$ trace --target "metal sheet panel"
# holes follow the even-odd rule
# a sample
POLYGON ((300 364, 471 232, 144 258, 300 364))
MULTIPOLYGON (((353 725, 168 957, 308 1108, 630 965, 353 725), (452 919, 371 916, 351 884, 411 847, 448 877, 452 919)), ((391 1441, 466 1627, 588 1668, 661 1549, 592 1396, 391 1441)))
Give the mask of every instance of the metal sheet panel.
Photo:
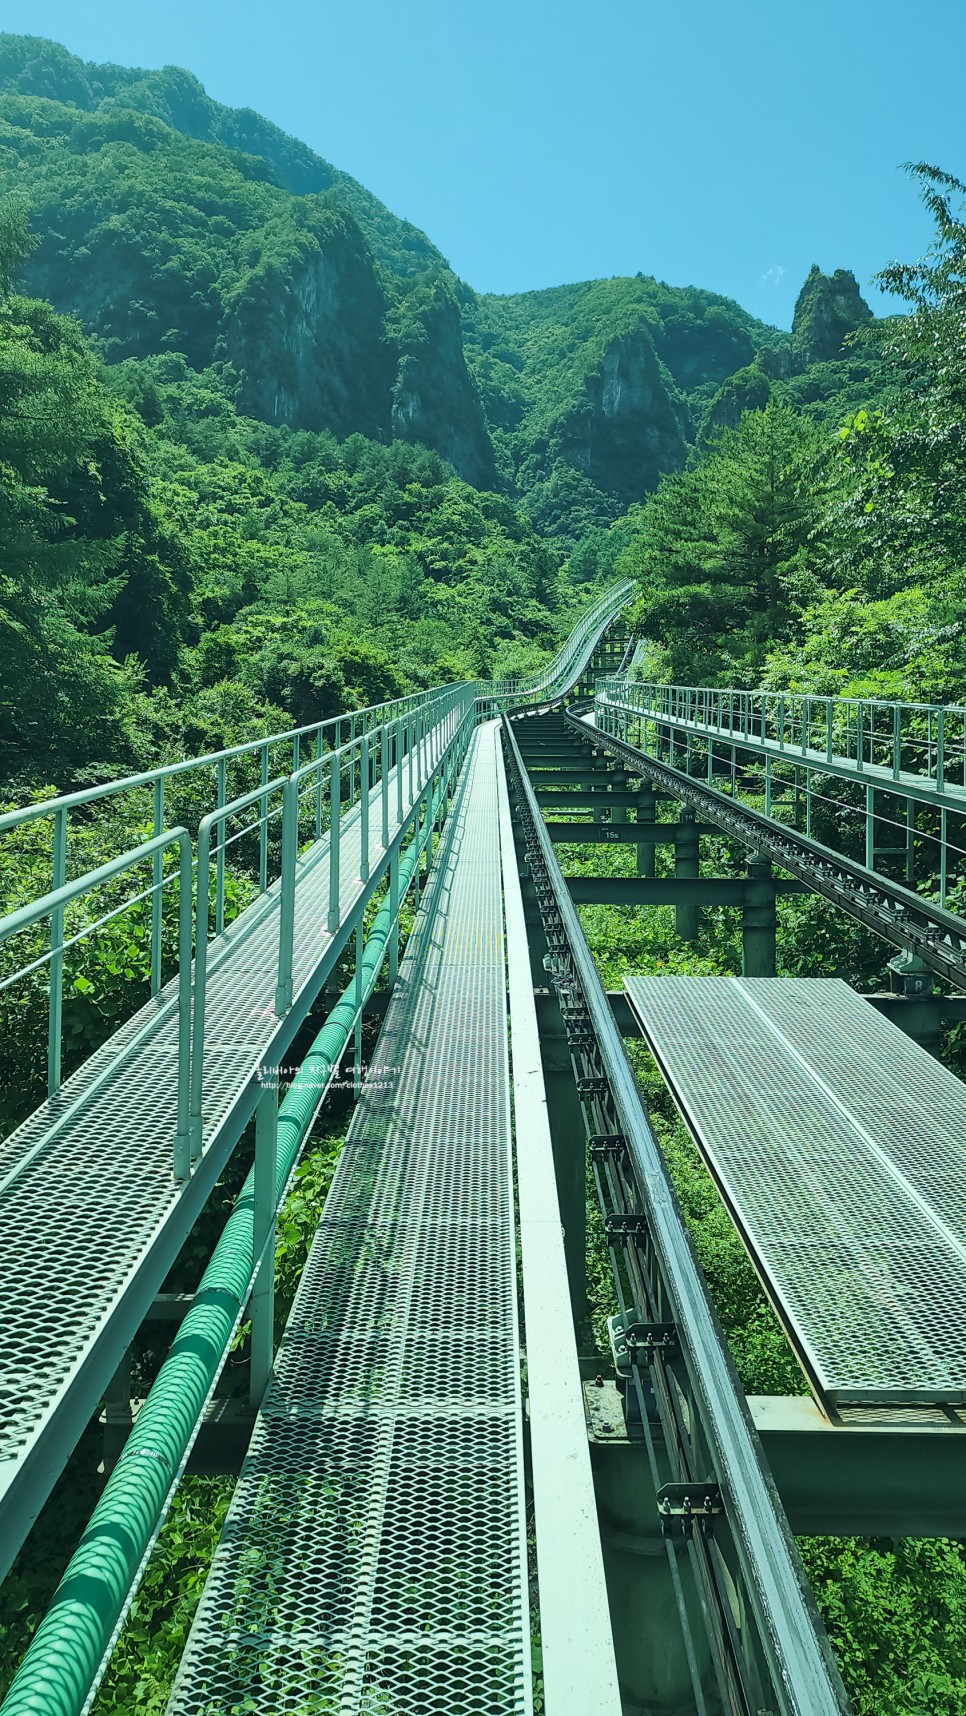
POLYGON ((170 1704, 170 1716, 327 1711, 343 1716, 526 1716, 532 1706, 512 1183, 505 969, 494 726, 486 726, 474 738, 443 850, 405 955, 376 1054, 336 1172, 170 1704))
POLYGON ((635 1013, 817 1390, 830 1401, 966 1400, 966 1090, 960 1081, 840 980, 629 977, 624 984, 635 1013))

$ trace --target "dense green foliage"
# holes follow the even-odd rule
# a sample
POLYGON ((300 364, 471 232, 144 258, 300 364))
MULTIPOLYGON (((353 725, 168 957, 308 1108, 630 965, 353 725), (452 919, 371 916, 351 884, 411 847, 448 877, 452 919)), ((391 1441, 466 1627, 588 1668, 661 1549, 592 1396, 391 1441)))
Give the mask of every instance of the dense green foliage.
POLYGON ((714 440, 707 457, 681 475, 666 477, 617 565, 642 577, 641 629, 654 644, 653 672, 681 680, 852 692, 935 701, 963 701, 966 670, 964 530, 966 361, 962 337, 966 227, 956 209, 966 192, 952 177, 923 166, 913 169, 937 222, 933 251, 914 267, 891 266, 881 280, 912 305, 913 314, 860 326, 861 351, 874 357, 875 388, 841 425, 820 397, 822 371, 850 372, 837 400, 859 388, 870 357, 824 362, 809 372, 818 391, 810 399, 804 382, 772 385, 767 400, 749 390, 750 411, 714 440))
MULTIPOLYGON (((640 276, 488 298, 457 281, 431 243, 357 184, 255 114, 219 107, 188 73, 87 65, 41 39, 2 36, 0 54, 0 764, 10 802, 303 723, 432 683, 535 666, 568 625, 578 596, 619 569, 640 578, 639 626, 659 676, 962 700, 964 685, 964 498, 966 491, 963 186, 933 168, 916 169, 938 229, 932 255, 882 275, 913 314, 874 323, 850 274, 809 273, 790 337, 756 322, 728 299, 640 276)), ((951 1716, 963 1707, 966 1575, 957 1545, 812 1541, 803 1551, 860 1716, 951 1716)), ((800 1390, 803 1379, 716 1193, 646 1057, 635 1063, 702 1266, 745 1387, 757 1392, 800 1390)), ((179 1492, 97 1708, 161 1710, 230 1486, 193 1479, 179 1492)), ((68 1071, 147 993, 145 907, 117 920, 75 955, 64 1000, 68 1071)), ((730 972, 738 967, 734 917, 707 911, 697 948, 675 939, 672 913, 586 908, 583 917, 609 983, 631 970, 730 972)), ((87 1438, 5 1591, 0 1663, 8 1676, 97 1490, 87 1438)), ((781 901, 783 970, 878 981, 882 947, 813 898, 781 901)), ((39 971, 4 1015, 0 1122, 9 1127, 43 1079, 46 1015, 39 971)), ((325 1137, 304 1162, 280 1223, 277 1260, 281 1309, 294 1287, 339 1144, 325 1137)), ((43 891, 51 869, 50 829, 36 824, 0 853, 0 885, 10 905, 43 891)), ((83 870, 148 833, 147 805, 102 810, 78 828, 71 864, 83 870)), ((247 1158, 241 1150, 175 1270, 176 1284, 193 1285, 247 1158)), ((627 868, 631 850, 567 853, 567 867, 627 868)), ((145 1386, 160 1356, 145 1342, 135 1358, 145 1386)), ((245 877, 229 882, 229 917, 250 897, 245 877)), ((245 1331, 223 1387, 242 1386, 245 1331)), ((173 958, 176 900, 168 895, 164 952, 173 958)), ((722 874, 744 862, 722 842, 715 855, 722 874)))
POLYGON ((534 525, 568 552, 655 487, 663 471, 681 469, 699 430, 734 417, 734 400, 713 398, 735 373, 753 369, 758 404, 769 373, 799 380, 829 412, 855 376, 840 352, 842 332, 869 318, 851 274, 810 275, 791 340, 718 295, 645 277, 596 281, 508 297, 484 297, 456 280, 433 245, 350 179, 255 114, 223 108, 184 70, 151 72, 85 64, 37 37, 0 36, 0 191, 16 189, 30 201, 40 241, 23 284, 81 319, 111 360, 181 352, 194 370, 227 365, 226 390, 242 410, 273 424, 420 442, 442 453, 467 481, 523 499, 534 525))
POLYGON ((345 707, 379 701, 407 688, 518 668, 532 650, 551 646, 568 613, 554 558, 508 499, 467 487, 437 455, 421 448, 270 428, 238 415, 220 370, 197 375, 180 356, 128 361, 104 372, 75 326, 36 301, 13 297, 0 306, 0 514, 4 525, 0 561, 0 757, 8 781, 66 786, 105 770, 115 771, 327 717, 345 707))

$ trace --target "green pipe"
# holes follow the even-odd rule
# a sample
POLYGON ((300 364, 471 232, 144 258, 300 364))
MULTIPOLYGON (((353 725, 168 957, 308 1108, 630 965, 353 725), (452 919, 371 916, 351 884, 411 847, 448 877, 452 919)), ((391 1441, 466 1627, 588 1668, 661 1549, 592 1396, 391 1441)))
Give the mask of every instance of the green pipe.
MULTIPOLYGON (((1 1716, 80 1716, 156 1530, 173 1484, 249 1294, 254 1271, 254 1168, 246 1179, 171 1348, 71 1560, 0 1709, 1 1716)), ((324 1090, 345 1048, 360 1006, 355 976, 326 1019, 279 1108, 276 1196, 278 1206, 324 1090)), ((394 923, 388 893, 372 924, 363 955, 363 999, 374 986, 394 923)), ((403 898, 415 871, 423 847, 444 800, 447 782, 441 782, 425 824, 400 861, 399 898, 403 898)))

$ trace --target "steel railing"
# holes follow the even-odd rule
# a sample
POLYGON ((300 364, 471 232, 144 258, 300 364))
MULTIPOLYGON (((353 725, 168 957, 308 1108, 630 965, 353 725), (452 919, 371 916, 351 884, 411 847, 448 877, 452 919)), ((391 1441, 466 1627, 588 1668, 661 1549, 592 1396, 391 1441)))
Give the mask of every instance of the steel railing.
MULTIPOLYGON (((50 923, 49 946, 44 954, 0 973, 0 989, 7 988, 45 962, 49 967, 47 1097, 55 1096, 62 1082, 64 956, 73 944, 144 899, 151 899, 149 993, 156 997, 162 986, 163 941, 162 896, 166 881, 163 871, 164 834, 196 821, 199 855, 205 842, 205 891, 209 889, 207 861, 214 854, 214 919, 216 936, 224 930, 226 919, 227 852, 237 840, 252 837, 251 863, 241 869, 260 895, 269 891, 271 823, 283 813, 282 788, 286 780, 320 773, 334 755, 346 763, 348 811, 361 800, 362 757, 375 746, 375 760, 369 772, 370 786, 379 780, 386 754, 385 733, 401 734, 424 751, 430 727, 457 697, 470 704, 476 687, 467 685, 420 693, 205 755, 15 809, 0 815, 0 839, 36 822, 51 823, 50 923), (152 832, 152 879, 148 887, 138 890, 80 933, 65 938, 65 908, 89 894, 92 885, 68 887, 72 836, 90 828, 91 808, 111 800, 119 802, 133 823, 150 820, 152 832), (225 826, 232 815, 257 805, 259 813, 247 824, 229 835, 225 826), (240 770, 257 774, 257 783, 241 794, 230 792, 240 770), (313 753, 309 765, 301 763, 306 747, 313 753), (212 797, 215 808, 203 814, 212 797)), ((313 822, 316 839, 324 832, 319 789, 313 822)), ((18 927, 7 931, 4 941, 30 925, 13 912, 18 927)), ((128 866, 121 864, 110 872, 119 876, 128 866)))
MULTIPOLYGON (((547 669, 530 678, 436 688, 42 801, 0 813, 0 841, 38 823, 49 830, 49 887, 42 898, 21 903, 0 922, 0 993, 47 967, 47 1096, 55 1098, 63 1082, 65 960, 72 949, 139 904, 150 902, 143 971, 150 998, 158 998, 168 968, 184 972, 184 942, 175 945, 163 912, 164 890, 174 879, 164 855, 175 836, 189 841, 190 885, 181 887, 191 906, 194 957, 191 1160, 197 1160, 204 1047, 204 1007, 208 975, 222 951, 209 951, 238 910, 264 896, 269 910, 278 895, 280 918, 276 1011, 283 1016, 291 1002, 294 901, 302 845, 318 847, 327 833, 329 871, 328 930, 338 928, 343 836, 348 816, 359 819, 362 880, 368 878, 373 851, 388 846, 392 799, 397 824, 427 786, 463 722, 514 702, 564 690, 584 672, 597 641, 635 588, 628 581, 603 594, 580 620, 547 669), (95 872, 83 858, 103 832, 96 810, 109 804, 119 812, 124 850, 95 872), (150 882, 110 901, 110 910, 85 912, 83 903, 97 887, 117 882, 141 861, 151 864, 150 882), (36 932, 27 949, 15 937, 43 922, 50 924, 42 947, 36 932)), ((253 927, 262 917, 255 911, 247 920, 253 927)))
POLYGON ((881 769, 897 781, 904 775, 920 775, 939 791, 966 787, 966 707, 784 692, 632 682, 615 676, 598 679, 597 693, 602 709, 609 704, 626 706, 636 714, 705 736, 779 750, 812 764, 849 764, 856 773, 881 769))
POLYGON ((551 662, 537 674, 480 683, 477 694, 494 708, 501 709, 511 702, 532 702, 548 696, 561 695, 578 679, 586 667, 599 639, 629 600, 636 587, 634 580, 626 580, 606 591, 578 622, 551 662))

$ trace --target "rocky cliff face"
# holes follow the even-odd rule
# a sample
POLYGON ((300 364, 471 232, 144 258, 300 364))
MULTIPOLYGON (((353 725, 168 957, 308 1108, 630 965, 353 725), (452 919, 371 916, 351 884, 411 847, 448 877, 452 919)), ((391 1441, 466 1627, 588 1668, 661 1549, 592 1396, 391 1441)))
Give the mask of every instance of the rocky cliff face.
POLYGON ((711 383, 720 384, 724 379, 753 361, 756 348, 748 330, 721 306, 687 303, 688 293, 681 293, 685 303, 680 314, 666 316, 654 335, 656 351, 679 389, 685 391, 711 383))
POLYGON ((830 276, 822 273, 817 265, 813 265, 798 297, 793 317, 792 342, 795 357, 801 366, 835 360, 842 355, 845 335, 872 319, 872 311, 861 296, 855 276, 848 270, 840 269, 830 276))
POLYGON ((494 456, 477 388, 467 369, 463 348, 460 309, 453 291, 441 276, 415 289, 402 301, 390 323, 398 354, 398 366, 392 397, 392 436, 432 447, 452 464, 460 476, 477 487, 491 487, 495 480, 494 456))
POLYGON ((293 239, 288 256, 274 253, 252 269, 225 307, 224 350, 242 376, 240 409, 270 423, 315 430, 328 429, 341 437, 356 431, 380 439, 389 432, 393 358, 384 341, 385 295, 360 231, 346 211, 321 207, 293 239))
POLYGON ((662 471, 680 469, 685 462, 689 421, 687 409, 655 351, 649 332, 643 328, 614 337, 606 348, 597 373, 587 378, 587 401, 566 417, 559 427, 559 447, 566 461, 585 473, 603 492, 617 495, 626 506, 639 499, 656 484, 662 471))
POLYGON ((240 406, 271 424, 425 443, 479 488, 502 484, 529 502, 550 533, 577 540, 653 490, 663 472, 682 468, 698 424, 702 439, 794 383, 803 402, 832 410, 842 382, 856 392, 855 354, 842 355, 845 335, 871 317, 851 273, 811 271, 798 300, 792 341, 717 294, 673 286, 641 274, 505 296, 478 295, 456 280, 425 236, 398 219, 361 186, 253 112, 221 107, 188 72, 88 65, 42 39, 0 35, 0 191, 26 196, 40 243, 25 272, 24 285, 81 319, 111 361, 180 353, 195 370, 227 358, 241 375, 240 406))

